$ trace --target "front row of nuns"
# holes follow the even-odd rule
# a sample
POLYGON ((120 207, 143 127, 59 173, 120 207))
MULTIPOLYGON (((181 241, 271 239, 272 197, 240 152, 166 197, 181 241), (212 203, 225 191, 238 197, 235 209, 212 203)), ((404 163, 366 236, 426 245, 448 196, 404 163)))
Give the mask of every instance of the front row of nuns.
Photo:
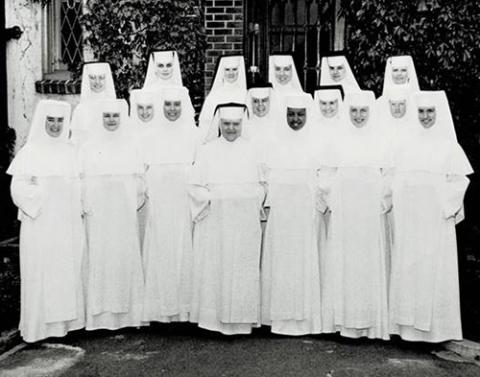
POLYGON ((192 321, 204 328, 228 334, 249 333, 255 326, 268 325, 274 333, 293 335, 338 332, 345 336, 387 339, 393 333, 405 339, 434 342, 461 338, 455 235, 455 224, 463 218, 462 201, 471 167, 457 142, 445 92, 388 92, 376 103, 372 92, 347 93, 343 104, 337 90, 318 91, 314 100, 305 93, 286 94, 279 105, 268 86, 249 91, 250 122, 243 104, 220 105, 206 133, 206 142, 200 146, 187 91, 181 88, 165 89, 148 113, 144 120, 156 123, 141 133, 128 119, 124 100, 100 99, 93 108, 88 140, 78 149, 68 143, 69 106, 55 101, 41 101, 37 108, 28 142, 16 157, 7 173, 13 175, 12 193, 21 221, 22 304, 20 330, 25 340, 31 342, 84 327, 90 330, 145 325, 152 321, 192 321), (141 253, 137 209, 145 207, 146 229, 141 253), (270 208, 263 240, 261 222, 270 208), (60 231, 52 233, 47 230, 60 219, 60 231))

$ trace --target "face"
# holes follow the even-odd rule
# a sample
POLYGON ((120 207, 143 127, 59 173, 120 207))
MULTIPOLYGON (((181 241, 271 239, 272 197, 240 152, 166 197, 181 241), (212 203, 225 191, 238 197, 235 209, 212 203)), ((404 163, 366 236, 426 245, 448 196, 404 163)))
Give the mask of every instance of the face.
POLYGON ((430 106, 432 107, 419 107, 418 110, 418 117, 421 124, 425 129, 429 129, 430 128, 435 124, 436 120, 436 110, 434 106, 430 106))
POLYGON ((139 119, 144 122, 148 122, 152 120, 154 115, 154 109, 153 104, 137 104, 137 114, 139 119))
POLYGON ((235 141, 237 138, 241 136, 242 126, 242 120, 240 119, 220 119, 220 128, 222 136, 228 141, 231 142, 235 141))
POLYGON ((284 85, 290 82, 292 78, 293 73, 292 70, 292 64, 285 66, 276 66, 276 64, 274 68, 275 70, 275 78, 278 83, 282 85, 284 85))
POLYGON ((181 115, 181 101, 179 100, 165 100, 164 102, 163 109, 165 117, 170 121, 176 121, 181 115))
POLYGON ((268 114, 270 107, 270 98, 268 97, 262 98, 258 98, 252 97, 252 109, 254 114, 259 117, 263 117, 268 114))
POLYGON ((173 60, 171 61, 160 61, 156 62, 155 67, 155 75, 159 78, 165 80, 167 80, 171 78, 173 74, 173 60))
POLYGON ((343 64, 341 65, 333 66, 329 66, 329 71, 331 79, 335 82, 339 82, 343 80, 346 74, 346 69, 344 65, 343 64))
POLYGON ((306 108, 295 108, 287 107, 287 122, 290 128, 296 131, 299 130, 304 127, 305 124, 307 119, 306 108))
POLYGON ((406 111, 406 100, 390 100, 389 102, 391 115, 395 118, 397 119, 401 118, 405 115, 406 111))
POLYGON ((103 115, 103 125, 105 129, 112 132, 118 129, 120 125, 120 113, 116 112, 104 112, 103 115))
POLYGON ((408 76, 408 67, 406 66, 393 66, 392 69, 392 79, 395 84, 404 84, 407 82, 408 76))
POLYGON ((320 109, 320 110, 322 114, 325 118, 331 118, 335 116, 338 112, 338 100, 336 99, 334 100, 325 101, 321 100, 319 101, 320 109))
POLYGON ((360 128, 364 127, 366 124, 368 120, 369 116, 369 107, 367 106, 351 106, 350 109, 350 117, 351 121, 355 127, 360 128))
POLYGON ((89 78, 90 88, 93 92, 98 93, 102 92, 105 88, 106 79, 106 75, 104 74, 89 74, 89 78))
POLYGON ((237 79, 239 74, 239 70, 238 66, 234 67, 225 67, 224 70, 224 78, 226 82, 230 83, 234 83, 237 79))
POLYGON ((52 137, 55 138, 60 136, 63 130, 64 117, 59 117, 47 116, 46 118, 45 127, 47 134, 52 137))

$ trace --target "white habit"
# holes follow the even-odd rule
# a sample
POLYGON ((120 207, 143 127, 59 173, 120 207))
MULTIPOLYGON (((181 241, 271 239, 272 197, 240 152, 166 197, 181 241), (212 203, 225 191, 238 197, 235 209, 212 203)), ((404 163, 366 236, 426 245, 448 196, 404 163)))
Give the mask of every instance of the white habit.
POLYGON ((177 51, 167 50, 165 51, 153 51, 150 55, 147 70, 143 87, 145 89, 153 90, 157 89, 161 89, 165 87, 183 87, 180 64, 177 51))
POLYGON ((400 335, 403 339, 412 341, 437 342, 462 339, 458 277, 457 252, 455 225, 463 219, 463 198, 469 182, 467 175, 473 172, 463 150, 457 142, 451 114, 445 92, 421 92, 414 96, 414 108, 416 113, 420 107, 434 109, 437 118, 430 128, 426 128, 417 120, 415 137, 399 151, 396 157, 394 182, 392 187, 395 225, 395 239, 392 261, 390 308, 391 333, 400 335))
MULTIPOLYGON (((250 333, 253 326, 260 322, 260 262, 261 240, 260 212, 264 196, 264 189, 260 182, 259 169, 254 146, 242 137, 230 142, 222 136, 201 147, 194 165, 191 180, 192 213, 194 222, 194 253, 193 294, 191 320, 203 328, 220 332, 227 335, 250 333)), ((236 108, 227 107, 219 109, 214 119, 214 126, 218 127, 219 119, 244 119, 244 109, 240 107, 236 108)))
POLYGON ((361 90, 346 57, 342 55, 337 55, 335 56, 323 57, 321 61, 321 68, 320 85, 341 85, 345 93, 348 92, 356 92, 361 90), (339 74, 338 73, 339 68, 343 72, 339 74), (337 74, 332 73, 336 70, 337 74))
POLYGON ((160 103, 176 101, 181 103, 181 116, 173 121, 166 118, 162 109, 156 117, 158 124, 143 136, 140 142, 144 163, 147 167, 146 178, 148 200, 146 207, 147 216, 143 254, 143 261, 145 276, 144 320, 167 322, 174 320, 186 321, 190 310, 193 254, 192 247, 192 222, 188 189, 188 178, 195 156, 198 139, 198 130, 195 125, 193 108, 187 89, 182 87, 164 89, 160 98, 160 103))
POLYGON ((80 151, 80 159, 82 163, 84 179, 83 188, 83 203, 86 220, 88 245, 87 304, 87 330, 102 329, 115 329, 141 325, 144 282, 142 268, 138 230, 137 209, 143 202, 142 167, 128 122, 127 103, 123 100, 102 100, 97 103, 94 109, 94 121, 91 125, 91 139, 83 145, 80 151), (110 131, 104 128, 104 114, 120 114, 120 126, 115 130, 110 131))
POLYGON ((81 207, 80 178, 75 150, 68 140, 71 109, 68 103, 51 100, 43 100, 38 103, 26 145, 20 150, 6 173, 13 176, 11 192, 14 203, 19 208, 18 217, 21 222, 20 239, 21 306, 19 330, 22 337, 26 342, 33 342, 50 337, 58 337, 66 335, 68 331, 79 329, 85 326, 82 278, 82 266, 84 259, 85 241, 81 207), (63 118, 63 129, 57 137, 51 137, 46 130, 46 117, 63 118))

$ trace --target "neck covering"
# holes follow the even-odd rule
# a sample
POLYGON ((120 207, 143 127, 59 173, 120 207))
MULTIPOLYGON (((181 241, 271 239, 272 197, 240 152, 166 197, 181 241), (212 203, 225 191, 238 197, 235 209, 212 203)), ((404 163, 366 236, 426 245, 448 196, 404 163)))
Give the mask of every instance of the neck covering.
POLYGON ((137 151, 129 121, 128 114, 128 106, 125 100, 121 99, 105 99, 96 103, 93 110, 92 132, 92 136, 89 140, 83 147, 83 167, 85 175, 124 175, 140 173, 142 168, 138 162, 137 151), (116 130, 112 131, 105 129, 103 122, 103 113, 120 113, 120 125, 116 130))
POLYGON ((218 138, 223 138, 220 131, 220 123, 221 119, 235 120, 240 119, 242 120, 242 132, 240 137, 238 137, 236 141, 241 138, 248 140, 246 123, 248 119, 247 114, 248 109, 245 104, 239 103, 235 103, 224 103, 220 104, 216 107, 213 119, 206 137, 204 143, 210 142, 218 138))
POLYGON ((161 118, 160 114, 164 112, 163 111, 159 97, 160 93, 158 91, 150 89, 135 89, 131 91, 130 98, 131 107, 130 108, 130 118, 132 127, 137 131, 141 133, 145 132, 153 128, 158 126, 161 118), (153 117, 147 122, 142 121, 138 116, 137 107, 139 105, 153 105, 153 117))
POLYGON ((341 130, 338 135, 340 142, 337 146, 337 159, 335 165, 339 167, 356 167, 354 168, 367 167, 376 168, 389 167, 391 163, 387 150, 387 134, 384 128, 382 128, 376 103, 375 94, 371 91, 360 91, 346 93, 341 117, 345 120, 341 122, 341 130), (369 107, 369 115, 367 121, 361 128, 356 127, 352 122, 350 116, 350 107, 369 107))
POLYGON ((269 82, 271 82, 275 90, 283 95, 294 94, 299 92, 303 92, 293 58, 291 55, 271 55, 269 58, 269 82), (275 73, 275 66, 283 67, 292 66, 292 76, 291 80, 287 83, 283 85, 276 80, 275 73))
POLYGON ((395 56, 388 58, 386 65, 384 78, 383 93, 384 94, 392 88, 398 87, 406 89, 409 93, 416 92, 420 90, 417 76, 416 71, 413 60, 411 56, 395 56), (404 84, 395 84, 392 77, 393 67, 407 67, 407 74, 408 72, 407 82, 404 84))
POLYGON ((84 64, 82 72, 81 93, 80 102, 84 102, 90 100, 95 100, 103 98, 116 98, 114 83, 109 63, 103 62, 90 62, 84 64), (98 93, 91 90, 89 75, 105 75, 105 86, 102 92, 98 93))
POLYGON ((194 109, 188 91, 185 87, 169 87, 162 90, 159 100, 159 120, 158 125, 145 133, 141 141, 143 158, 145 162, 150 165, 159 164, 186 163, 191 164, 193 161, 198 140, 198 131, 195 123, 194 114, 194 109), (179 118, 173 121, 166 118, 163 109, 163 105, 165 101, 181 101, 181 114, 179 118))
POLYGON ((328 57, 323 57, 321 63, 321 76, 320 85, 342 85, 344 92, 349 92, 360 91, 360 88, 356 80, 352 70, 345 56, 332 56, 328 57), (339 81, 335 81, 331 78, 329 67, 332 66, 339 66, 343 65, 345 69, 345 75, 343 79, 339 81))
POLYGON ((221 57, 216 71, 212 87, 210 92, 216 92, 221 90, 240 91, 245 92, 247 88, 246 81, 245 64, 243 60, 243 56, 237 55, 239 56, 227 56, 221 57), (233 68, 238 67, 238 76, 236 80, 232 83, 227 82, 224 78, 224 74, 225 68, 233 68))
POLYGON ((36 107, 26 144, 17 154, 6 172, 11 175, 34 176, 72 176, 78 173, 73 146, 69 143, 70 123, 71 107, 69 103, 55 100, 40 100, 36 107), (53 137, 48 134, 46 130, 46 121, 47 117, 63 117, 63 129, 61 133, 58 137, 53 137))
POLYGON ((466 175, 471 174, 473 170, 463 150, 457 141, 452 117, 449 106, 447 97, 444 91, 423 91, 415 94, 413 98, 414 120, 413 118, 414 129, 412 138, 402 151, 399 156, 396 162, 398 170, 403 171, 420 171, 445 174, 466 175), (426 129, 422 126, 418 118, 418 107, 435 107, 436 115, 436 121, 430 128, 426 129))
POLYGON ((144 88, 150 87, 159 88, 167 86, 183 86, 181 71, 179 60, 177 52, 172 50, 166 51, 153 51, 150 55, 147 71, 143 87, 144 88), (157 64, 162 63, 166 64, 171 62, 173 66, 173 72, 170 78, 164 79, 156 75, 157 64))

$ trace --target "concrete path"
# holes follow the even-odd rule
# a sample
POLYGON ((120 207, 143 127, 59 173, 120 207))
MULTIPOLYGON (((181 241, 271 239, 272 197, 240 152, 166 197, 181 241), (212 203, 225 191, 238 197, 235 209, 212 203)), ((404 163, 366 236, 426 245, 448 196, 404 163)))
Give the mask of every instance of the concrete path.
POLYGON ((0 377, 34 377, 39 376, 68 377, 127 376, 141 377, 146 376, 261 376, 367 377, 385 376, 394 377, 407 376, 438 377, 480 377, 480 368, 437 346, 407 343, 399 341, 386 342, 361 340, 355 341, 333 336, 323 336, 292 338, 269 335, 266 329, 257 330, 253 336, 226 337, 196 329, 192 324, 169 326, 157 326, 146 329, 115 332, 99 331, 88 333, 81 331, 62 339, 50 340, 48 345, 40 344, 26 347, 0 361, 0 377), (436 352, 443 358, 436 357, 436 352))

